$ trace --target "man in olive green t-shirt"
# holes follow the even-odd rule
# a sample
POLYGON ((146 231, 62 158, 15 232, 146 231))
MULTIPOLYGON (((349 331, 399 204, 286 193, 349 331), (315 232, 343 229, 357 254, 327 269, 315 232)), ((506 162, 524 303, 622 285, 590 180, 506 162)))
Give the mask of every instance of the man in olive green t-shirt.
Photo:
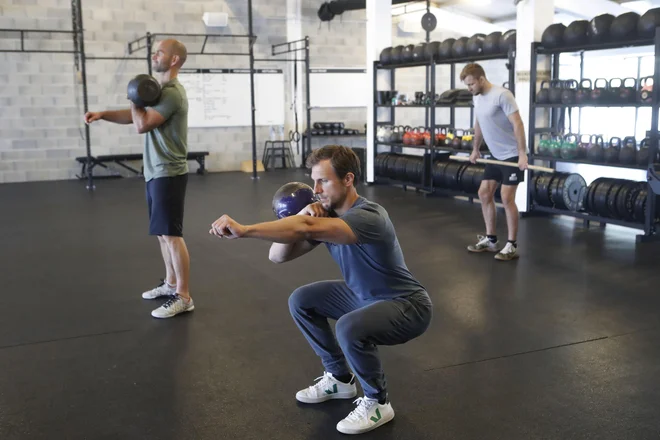
POLYGON ((166 39, 158 44, 152 58, 152 68, 161 85, 161 96, 157 104, 146 108, 137 107, 132 101, 130 109, 113 111, 89 112, 84 117, 88 124, 100 119, 121 124, 133 124, 139 133, 146 134, 144 154, 144 173, 150 224, 149 233, 158 237, 166 271, 166 278, 159 286, 142 294, 143 299, 170 297, 162 306, 152 311, 152 316, 159 318, 170 318, 180 313, 195 310, 189 291, 190 260, 186 244, 183 238, 183 220, 185 196, 189 169, 187 162, 188 104, 186 92, 176 77, 187 57, 186 47, 175 39, 166 39))

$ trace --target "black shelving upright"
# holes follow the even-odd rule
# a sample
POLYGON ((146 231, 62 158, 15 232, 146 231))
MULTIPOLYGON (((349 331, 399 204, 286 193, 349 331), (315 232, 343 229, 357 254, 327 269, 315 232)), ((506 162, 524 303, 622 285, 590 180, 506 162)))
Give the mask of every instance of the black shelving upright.
POLYGON ((436 128, 455 128, 455 109, 460 108, 471 108, 470 119, 473 126, 474 113, 472 104, 440 104, 432 103, 421 105, 376 105, 378 70, 389 70, 392 90, 396 90, 395 83, 396 77, 395 73, 398 69, 418 67, 426 67, 426 92, 435 98, 436 90, 436 65, 450 65, 450 89, 456 89, 456 65, 491 60, 507 60, 507 66, 509 73, 509 88, 515 95, 515 48, 511 48, 506 54, 485 55, 439 60, 433 59, 415 63, 395 64, 382 65, 379 61, 374 61, 373 78, 374 89, 373 94, 374 104, 376 108, 372 122, 374 127, 374 164, 379 145, 389 145, 392 152, 400 152, 402 148, 416 148, 425 150, 422 184, 413 184, 375 176, 375 182, 379 183, 409 186, 431 193, 453 196, 464 195, 452 190, 434 187, 432 176, 433 163, 440 152, 459 153, 468 151, 435 145, 435 137, 431 135, 431 146, 411 146, 400 143, 384 143, 377 140, 377 127, 384 125, 395 126, 395 109, 400 108, 426 108, 425 127, 433 133, 436 128), (436 124, 435 112, 436 108, 450 108, 450 119, 449 124, 436 124), (390 108, 390 121, 378 121, 378 108, 390 108))
POLYGON ((539 212, 548 214, 569 216, 584 220, 586 225, 591 221, 598 222, 603 225, 612 224, 643 230, 643 234, 637 235, 637 241, 645 242, 658 240, 656 226, 656 197, 651 184, 656 174, 652 172, 658 149, 658 113, 660 101, 660 93, 657 87, 653 87, 652 103, 590 104, 582 105, 536 104, 537 67, 539 55, 551 56, 552 71, 551 80, 559 80, 559 58, 562 53, 580 53, 582 60, 584 51, 597 51, 632 47, 653 46, 655 55, 654 84, 658 84, 660 80, 660 28, 656 28, 656 34, 654 39, 615 42, 549 49, 543 47, 541 43, 535 41, 531 46, 530 89, 530 109, 528 137, 530 163, 539 160, 550 162, 551 167, 555 168, 557 162, 587 164, 606 167, 617 167, 631 169, 646 169, 648 182, 646 211, 644 223, 636 223, 580 212, 569 211, 538 205, 532 198, 533 170, 529 171, 527 182, 527 213, 539 212), (537 134, 558 131, 560 112, 570 108, 597 107, 633 107, 637 108, 651 107, 652 111, 651 129, 648 133, 650 139, 649 154, 649 163, 645 166, 597 163, 581 159, 571 160, 553 157, 537 156, 535 152, 536 146, 535 140, 537 134), (536 111, 540 108, 551 108, 550 127, 536 128, 536 111))

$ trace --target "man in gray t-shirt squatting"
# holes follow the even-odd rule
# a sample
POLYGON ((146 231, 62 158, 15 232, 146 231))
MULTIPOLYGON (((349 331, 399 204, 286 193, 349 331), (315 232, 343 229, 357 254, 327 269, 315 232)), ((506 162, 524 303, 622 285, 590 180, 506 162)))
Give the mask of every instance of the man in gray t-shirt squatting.
POLYGON ((459 77, 473 95, 475 119, 473 149, 470 159, 473 164, 480 157, 479 148, 483 140, 496 160, 517 163, 518 167, 489 164, 485 167, 484 177, 478 192, 486 227, 486 236, 479 235, 477 244, 468 246, 470 252, 497 252, 495 258, 499 260, 511 260, 517 258, 517 234, 519 213, 515 201, 518 184, 524 182, 524 171, 528 166, 528 162, 524 126, 513 94, 507 89, 489 82, 482 67, 478 64, 467 64, 459 77), (496 232, 496 207, 494 201, 494 195, 501 182, 501 197, 505 211, 508 229, 508 241, 504 248, 499 250, 496 232))
POLYGON ((425 289, 408 270, 392 221, 383 207, 358 195, 355 187, 360 177, 359 159, 352 150, 343 146, 329 145, 313 151, 307 160, 318 201, 305 207, 297 214, 279 220, 243 226, 225 214, 214 222, 209 233, 222 238, 256 238, 272 242, 269 257, 274 263, 282 263, 298 258, 323 243, 341 270, 343 280, 318 281, 298 288, 289 296, 289 309, 294 321, 323 364, 325 372, 314 384, 297 392, 295 400, 309 404, 317 404, 333 399, 353 399, 357 394, 356 377, 366 395, 356 400, 358 407, 336 425, 336 430, 346 434, 358 434, 375 429, 392 420, 394 412, 388 398, 387 385, 376 346, 402 344, 423 334, 431 323, 432 303, 425 289), (335 337, 327 319, 336 320, 335 337))

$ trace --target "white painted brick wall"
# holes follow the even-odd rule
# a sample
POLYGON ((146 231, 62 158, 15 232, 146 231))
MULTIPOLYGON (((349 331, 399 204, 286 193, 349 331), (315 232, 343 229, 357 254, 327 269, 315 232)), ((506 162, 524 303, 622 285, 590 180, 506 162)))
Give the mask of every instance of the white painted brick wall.
MULTIPOLYGON (((0 53, 0 182, 73 178, 80 168, 74 157, 85 155, 82 93, 82 86, 75 82, 73 54, 29 54, 0 53)), ((143 36, 147 31, 154 33, 206 33, 202 18, 203 11, 221 11, 230 14, 230 23, 223 33, 248 34, 247 4, 241 0, 199 0, 182 2, 178 0, 83 0, 86 53, 90 56, 127 56, 127 42, 143 36)), ((126 108, 125 86, 134 75, 147 71, 147 61, 121 61, 87 60, 88 100, 91 110, 126 108)), ((240 170, 240 160, 251 160, 251 132, 249 127, 189 129, 190 150, 209 150, 208 167, 210 171, 240 170)), ((0 28, 52 29, 71 30, 70 0, 9 0, 1 7, 0 28)), ((286 42, 285 1, 254 0, 255 57, 270 57, 271 44, 286 42)), ((135 152, 143 152, 144 138, 132 127, 101 122, 90 127, 93 155, 135 152)), ((191 55, 185 67, 220 67, 249 68, 248 57, 206 56, 191 55)), ((68 50, 72 47, 70 36, 55 34, 30 34, 25 44, 26 48, 68 50)), ((207 52, 248 52, 247 39, 210 38, 206 47, 207 52)), ((20 48, 19 33, 2 33, 0 49, 20 48)), ((257 127, 257 149, 260 158, 269 133, 269 127, 257 127)), ((200 50, 203 38, 181 38, 192 53, 200 50)), ((256 66, 284 68, 284 64, 262 64, 256 66)), ((142 51, 131 56, 145 56, 147 52, 142 51)))
MULTIPOLYGON (((75 80, 72 54, 0 53, 0 182, 75 178, 80 168, 74 157, 85 155, 82 88, 75 80)), ((247 3, 243 0, 83 0, 86 50, 89 56, 127 56, 127 42, 143 36, 148 31, 155 33, 202 33, 206 31, 201 18, 203 11, 227 12, 230 17, 228 26, 222 33, 247 34, 247 3)), ((365 11, 348 12, 329 23, 321 23, 316 14, 321 3, 316 0, 302 0, 303 18, 303 34, 310 37, 311 67, 361 67, 365 65, 365 11)), ((208 150, 207 166, 210 171, 239 170, 241 160, 250 160, 252 148, 250 127, 190 128, 189 133, 190 150, 208 150)), ((146 60, 105 61, 87 60, 88 99, 91 110, 126 108, 125 86, 131 78, 147 69, 146 60)), ((71 29, 70 0, 5 0, 0 8, 0 28, 71 29)), ((286 1, 254 0, 255 57, 271 58, 271 45, 286 42, 286 1)), ((100 122, 90 127, 93 154, 141 152, 145 140, 133 127, 100 122)), ((313 110, 312 121, 341 121, 349 128, 365 131, 366 108, 313 110)), ((206 56, 190 55, 186 68, 220 67, 248 68, 248 57, 206 56)), ((68 50, 73 46, 69 36, 57 34, 31 34, 25 47, 68 50)), ((397 89, 405 94, 424 89, 424 70, 405 69, 397 71, 397 89)), ((247 52, 247 39, 209 38, 205 51, 247 52)), ((398 122, 416 126, 423 124, 423 110, 397 110, 398 122)), ((492 82, 500 84, 507 79, 503 62, 483 63, 492 82)), ((290 109, 291 75, 285 74, 286 119, 285 134, 293 128, 293 113, 290 109)), ((422 42, 425 34, 402 34, 395 25, 393 31, 395 45, 422 42)), ((316 138, 314 146, 324 143, 341 143, 354 146, 364 146, 364 138, 316 138)), ((0 49, 20 48, 18 33, 1 33, 0 49)), ((257 154, 261 159, 264 143, 269 137, 269 127, 257 127, 257 154)), ((200 50, 202 38, 181 38, 192 53, 200 50)), ((257 68, 279 68, 288 71, 287 63, 256 63, 257 68)), ((448 69, 438 69, 438 85, 448 81, 448 69)), ((432 40, 440 40, 455 35, 432 33, 432 40)), ((305 112, 299 116, 299 130, 304 131, 305 112)), ((448 118, 447 110, 437 110, 438 118, 448 118)), ((131 56, 145 56, 144 50, 131 56)))

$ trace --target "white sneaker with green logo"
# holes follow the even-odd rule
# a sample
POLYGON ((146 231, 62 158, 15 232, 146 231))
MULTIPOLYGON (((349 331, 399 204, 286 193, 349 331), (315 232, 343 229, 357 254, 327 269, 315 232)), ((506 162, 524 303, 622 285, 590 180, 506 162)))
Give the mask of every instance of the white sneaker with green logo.
POLYGON ((484 252, 498 252, 498 242, 492 243, 487 236, 477 235, 478 241, 475 245, 470 245, 467 247, 468 251, 477 253, 484 252))
POLYGON ((519 258, 517 251, 517 249, 512 243, 508 242, 507 243, 504 248, 497 254, 496 253, 495 259, 503 261, 507 261, 519 258))
POLYGON ((361 434, 375 429, 385 424, 394 418, 394 411, 389 401, 384 405, 379 404, 377 400, 368 398, 359 398, 353 403, 357 403, 357 408, 351 412, 348 416, 337 424, 337 430, 342 433, 347 434, 361 434))
POLYGON ((298 391, 296 395, 297 400, 304 403, 319 403, 334 399, 347 399, 354 398, 357 394, 357 389, 355 383, 355 378, 353 375, 349 384, 338 381, 331 373, 324 372, 324 375, 315 379, 316 383, 308 388, 298 391))

